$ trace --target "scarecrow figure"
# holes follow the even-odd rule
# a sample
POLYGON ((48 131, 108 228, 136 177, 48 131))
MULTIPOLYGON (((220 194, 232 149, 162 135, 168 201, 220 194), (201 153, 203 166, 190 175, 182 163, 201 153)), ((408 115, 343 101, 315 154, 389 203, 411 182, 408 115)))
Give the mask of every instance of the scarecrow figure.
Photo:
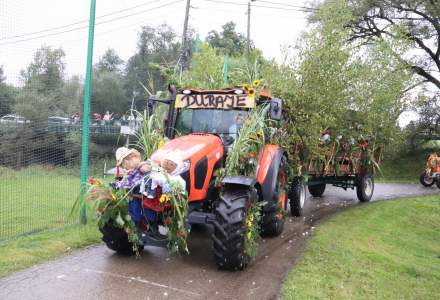
POLYGON ((122 167, 125 171, 125 176, 119 181, 115 182, 115 187, 119 189, 121 188, 131 190, 133 197, 128 206, 129 213, 133 221, 139 226, 147 228, 154 234, 157 234, 157 239, 167 238, 158 233, 158 215, 170 203, 162 203, 161 198, 162 194, 169 194, 171 191, 171 186, 175 184, 179 184, 184 191, 187 186, 183 178, 179 175, 185 166, 180 155, 176 153, 171 153, 161 160, 161 167, 165 170, 166 174, 162 171, 152 168, 151 162, 146 161, 142 161, 140 152, 135 149, 130 149, 125 147, 117 148, 116 155, 117 167, 122 167))
MULTIPOLYGON (((134 194, 139 192, 139 185, 143 177, 147 174, 151 172, 151 168, 147 161, 141 161, 141 156, 140 152, 135 149, 131 149, 124 147, 119 147, 116 152, 117 168, 122 167, 125 171, 125 175, 123 179, 115 183, 115 187, 119 189, 122 188, 127 189, 131 189, 134 194)), ((142 218, 142 206, 141 199, 133 198, 129 203, 128 208, 130 215, 135 223, 139 223, 142 218)))

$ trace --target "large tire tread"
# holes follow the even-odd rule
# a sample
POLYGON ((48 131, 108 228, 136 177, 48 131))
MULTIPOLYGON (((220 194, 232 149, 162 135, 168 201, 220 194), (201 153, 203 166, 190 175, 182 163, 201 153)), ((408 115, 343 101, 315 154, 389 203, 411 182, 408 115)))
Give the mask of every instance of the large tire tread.
MULTIPOLYGON (((108 224, 107 224, 102 228, 100 230, 103 235, 102 239, 108 248, 120 254, 127 255, 133 255, 134 253, 132 245, 129 241, 127 233, 123 229, 117 228, 108 224)), ((143 250, 143 246, 139 246, 139 251, 143 250)))
POLYGON ((220 269, 233 270, 242 270, 248 265, 250 258, 245 253, 245 224, 247 210, 250 205, 252 198, 256 198, 256 193, 248 188, 238 188, 231 190, 225 190, 220 196, 215 208, 215 212, 217 223, 214 227, 214 232, 212 236, 214 257, 217 264, 220 269))
POLYGON ((374 192, 374 180, 373 176, 367 173, 363 173, 365 174, 359 174, 357 179, 356 182, 356 190, 357 196, 360 202, 369 202, 371 199, 374 192), (372 184, 372 189, 371 194, 367 194, 365 190, 365 183, 367 180, 371 180, 372 184))
POLYGON ((305 194, 306 190, 305 189, 304 178, 302 177, 295 177, 292 182, 291 187, 289 193, 289 200, 291 212, 292 215, 297 217, 302 216, 304 215, 307 202, 307 195, 305 194), (304 203, 302 206, 301 203, 301 197, 304 197, 304 203))
POLYGON ((323 184, 313 185, 308 186, 308 189, 310 193, 313 197, 322 197, 323 194, 325 190, 326 186, 326 185, 324 182, 323 184))

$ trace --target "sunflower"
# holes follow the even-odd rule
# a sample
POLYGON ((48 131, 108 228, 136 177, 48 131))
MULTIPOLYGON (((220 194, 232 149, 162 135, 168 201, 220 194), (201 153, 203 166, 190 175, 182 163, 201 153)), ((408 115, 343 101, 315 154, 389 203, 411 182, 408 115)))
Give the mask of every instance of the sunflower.
POLYGON ((260 85, 261 81, 259 80, 254 80, 253 82, 253 86, 254 88, 258 88, 260 85))
POLYGON ((249 93, 250 88, 251 88, 249 84, 245 83, 244 85, 243 83, 243 89, 246 94, 249 93))
POLYGON ((161 204, 162 203, 165 203, 170 201, 170 199, 169 195, 165 194, 162 194, 159 200, 161 204))
POLYGON ((256 93, 255 89, 254 88, 250 88, 248 92, 248 95, 252 97, 254 97, 256 93))
POLYGON ((159 141, 158 148, 158 149, 163 147, 165 145, 165 141, 166 140, 162 139, 159 141))

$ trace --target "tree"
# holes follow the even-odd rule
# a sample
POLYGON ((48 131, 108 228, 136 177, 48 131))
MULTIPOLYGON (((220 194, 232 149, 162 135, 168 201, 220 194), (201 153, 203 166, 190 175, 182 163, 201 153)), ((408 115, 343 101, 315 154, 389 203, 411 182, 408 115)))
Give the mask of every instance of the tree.
POLYGON ((159 64, 168 67, 176 65, 180 44, 177 40, 177 35, 168 25, 164 24, 157 27, 143 26, 138 36, 137 52, 128 60, 126 68, 126 80, 125 87, 128 97, 134 96, 136 100, 145 100, 145 92, 141 84, 150 86, 157 90, 161 90, 166 89, 167 80, 155 65, 159 64))
POLYGON ((336 134, 349 138, 358 139, 365 134, 382 145, 389 144, 397 129, 396 121, 404 107, 405 101, 403 90, 408 83, 409 75, 407 70, 386 45, 379 43, 364 49, 360 53, 358 48, 346 46, 351 33, 346 24, 354 18, 344 0, 333 0, 325 3, 316 14, 316 22, 311 25, 311 30, 305 34, 293 52, 289 53, 288 58, 283 64, 265 68, 263 78, 269 85, 274 94, 284 99, 283 109, 288 118, 284 119, 279 141, 290 153, 290 157, 297 159, 297 167, 303 166, 310 154, 313 158, 322 157, 323 151, 319 145, 322 132, 329 126, 336 134))
POLYGON ((99 71, 116 72, 120 72, 124 62, 118 55, 115 50, 110 48, 111 49, 107 49, 103 56, 100 58, 98 63, 97 63, 95 68, 99 71))
POLYGON ((61 49, 54 49, 44 46, 36 51, 33 62, 31 62, 27 68, 21 72, 21 76, 24 83, 24 87, 20 91, 17 96, 14 109, 17 113, 21 114, 29 119, 36 121, 45 121, 49 115, 66 115, 66 99, 62 97, 62 89, 64 85, 65 57, 65 52, 61 49))
POLYGON ((34 56, 34 60, 26 69, 21 71, 21 76, 26 86, 33 86, 40 92, 54 91, 60 88, 64 82, 65 62, 65 52, 61 48, 57 49, 53 49, 47 46, 44 46, 37 50, 34 56))
POLYGON ((236 24, 233 22, 228 22, 222 26, 222 31, 218 32, 214 30, 209 32, 207 36, 206 40, 210 46, 219 50, 223 53, 228 54, 232 56, 239 56, 244 54, 246 50, 247 44, 247 40, 245 36, 240 33, 236 33, 236 24))
POLYGON ((14 103, 15 99, 16 89, 10 85, 6 84, 6 78, 4 74, 3 66, 0 66, 0 116, 2 116, 11 113, 14 103))
POLYGON ((440 91, 440 6, 436 0, 349 0, 350 6, 355 18, 349 24, 352 31, 351 36, 351 41, 358 41, 363 44, 369 44, 377 42, 386 42, 393 50, 395 55, 416 74, 422 79, 419 83, 429 82, 435 86, 440 91), (407 42, 407 47, 400 47, 402 41, 407 42))
POLYGON ((93 78, 92 92, 91 99, 91 108, 93 112, 105 113, 106 110, 116 113, 125 113, 130 107, 130 100, 125 93, 123 86, 123 79, 122 75, 115 72, 108 72, 104 71, 102 72, 95 72, 93 78))

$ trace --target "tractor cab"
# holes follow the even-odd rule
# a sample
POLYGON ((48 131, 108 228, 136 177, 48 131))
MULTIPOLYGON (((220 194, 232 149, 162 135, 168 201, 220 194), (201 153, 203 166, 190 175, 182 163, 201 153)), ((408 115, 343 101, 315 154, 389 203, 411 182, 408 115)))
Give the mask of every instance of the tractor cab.
MULTIPOLYGON (((174 87, 170 87, 170 100, 160 101, 169 104, 168 116, 166 122, 166 136, 171 139, 178 136, 194 133, 199 133, 214 134, 220 136, 228 145, 235 138, 248 115, 249 111, 257 105, 270 103, 271 107, 270 112, 271 119, 276 120, 281 120, 281 107, 282 103, 281 99, 275 99, 268 91, 262 91, 258 99, 253 95, 246 94, 241 88, 231 88, 219 90, 210 90, 188 89, 177 92, 174 87)), ((154 99, 149 99, 152 101, 158 101, 154 99)))

